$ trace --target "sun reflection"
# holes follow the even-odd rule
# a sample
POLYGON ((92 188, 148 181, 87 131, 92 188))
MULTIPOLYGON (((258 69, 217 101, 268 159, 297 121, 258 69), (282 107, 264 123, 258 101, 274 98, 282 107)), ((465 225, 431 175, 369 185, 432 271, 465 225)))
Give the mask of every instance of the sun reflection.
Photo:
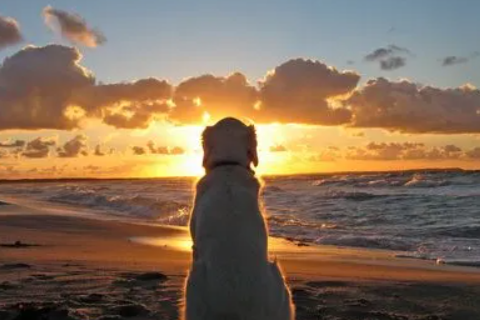
POLYGON ((142 244, 163 247, 167 249, 171 249, 189 252, 192 250, 193 241, 189 237, 185 236, 185 237, 180 236, 178 237, 167 238, 159 237, 154 238, 152 237, 134 237, 130 238, 131 241, 136 242, 142 244))

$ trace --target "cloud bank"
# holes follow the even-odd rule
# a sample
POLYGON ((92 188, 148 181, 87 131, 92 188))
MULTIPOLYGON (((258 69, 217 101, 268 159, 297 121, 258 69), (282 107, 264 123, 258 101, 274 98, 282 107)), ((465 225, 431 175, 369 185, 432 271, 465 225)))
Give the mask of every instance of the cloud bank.
MULTIPOLYGON (((244 75, 238 72, 225 77, 206 75, 187 79, 175 86, 164 80, 153 78, 140 79, 135 81, 107 84, 98 83, 93 73, 81 64, 82 55, 77 49, 60 45, 50 45, 43 47, 28 46, 6 59, 0 67, 0 130, 17 129, 31 130, 44 129, 70 130, 80 128, 90 119, 97 119, 110 126, 123 129, 144 129, 157 120, 173 122, 180 125, 201 123, 207 116, 213 121, 228 116, 250 119, 259 124, 274 123, 292 123, 314 125, 376 128, 407 133, 441 133, 448 134, 480 132, 480 91, 470 85, 454 88, 439 88, 417 84, 406 80, 393 81, 382 78, 368 80, 364 85, 359 86, 360 75, 352 71, 341 71, 320 61, 304 59, 293 59, 281 64, 268 73, 255 85, 250 84, 244 75)), ((371 55, 372 59, 386 56, 383 50, 371 55)))
POLYGON ((476 160, 480 159, 480 148, 478 147, 472 149, 466 150, 451 144, 438 147, 429 147, 422 143, 410 142, 406 142, 400 143, 396 142, 382 143, 371 142, 363 146, 351 146, 341 149, 334 147, 327 148, 310 158, 311 161, 331 161, 346 160, 381 161, 393 161, 406 160, 419 161, 426 160, 431 161, 454 160, 476 160))
POLYGON ((462 87, 442 89, 430 86, 424 86, 407 81, 392 82, 384 78, 378 78, 367 82, 364 86, 358 89, 346 102, 350 107, 354 117, 350 126, 366 128, 379 128, 406 133, 444 133, 451 134, 480 132, 480 90, 468 85, 462 87))

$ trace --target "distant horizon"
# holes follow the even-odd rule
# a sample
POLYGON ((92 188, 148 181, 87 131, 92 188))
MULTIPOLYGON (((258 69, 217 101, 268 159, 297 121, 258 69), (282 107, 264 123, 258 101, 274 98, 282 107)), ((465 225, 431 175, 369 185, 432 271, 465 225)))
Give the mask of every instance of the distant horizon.
MULTIPOLYGON (((405 172, 406 173, 426 172, 430 173, 443 172, 480 172, 480 169, 464 169, 456 167, 448 167, 444 168, 426 168, 404 169, 406 170, 399 169, 375 171, 343 171, 321 172, 300 173, 282 174, 271 174, 261 175, 260 178, 269 178, 291 176, 304 176, 327 175, 347 175, 351 174, 354 175, 358 174, 359 175, 367 173, 370 174, 397 173, 405 172)), ((50 178, 31 178, 9 179, 0 179, 0 184, 4 183, 41 182, 46 182, 44 183, 60 181, 58 182, 93 181, 102 181, 137 180, 150 180, 173 179, 198 179, 202 177, 193 175, 191 176, 168 176, 146 177, 102 177, 98 178, 94 177, 72 177, 50 178)))

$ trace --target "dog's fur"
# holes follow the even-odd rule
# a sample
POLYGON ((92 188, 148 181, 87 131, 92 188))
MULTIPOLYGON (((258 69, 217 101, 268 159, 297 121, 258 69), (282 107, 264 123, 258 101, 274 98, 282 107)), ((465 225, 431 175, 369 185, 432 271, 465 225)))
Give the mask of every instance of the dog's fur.
POLYGON ((268 234, 266 224, 261 212, 258 198, 261 185, 250 168, 250 164, 258 165, 256 134, 254 126, 247 126, 238 120, 231 118, 225 118, 212 127, 207 127, 203 133, 204 165, 207 174, 197 183, 195 200, 190 222, 190 230, 193 242, 193 262, 186 284, 184 319, 189 320, 292 320, 294 316, 294 309, 289 292, 278 264, 268 260, 268 234))

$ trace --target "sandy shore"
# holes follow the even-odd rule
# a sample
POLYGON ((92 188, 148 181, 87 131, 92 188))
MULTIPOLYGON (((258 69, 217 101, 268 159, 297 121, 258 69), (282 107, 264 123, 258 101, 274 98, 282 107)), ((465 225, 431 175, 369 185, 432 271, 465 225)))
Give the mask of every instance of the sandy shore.
MULTIPOLYGON (((185 228, 140 225, 124 222, 98 220, 11 205, 0 205, 0 319, 177 319, 182 303, 182 288, 185 275, 190 263, 189 238, 185 228)), ((418 319, 427 320, 441 319, 480 320, 480 269, 437 265, 430 261, 395 258, 395 252, 302 246, 280 239, 270 239, 271 253, 280 260, 292 290, 297 310, 297 319, 418 319)))

